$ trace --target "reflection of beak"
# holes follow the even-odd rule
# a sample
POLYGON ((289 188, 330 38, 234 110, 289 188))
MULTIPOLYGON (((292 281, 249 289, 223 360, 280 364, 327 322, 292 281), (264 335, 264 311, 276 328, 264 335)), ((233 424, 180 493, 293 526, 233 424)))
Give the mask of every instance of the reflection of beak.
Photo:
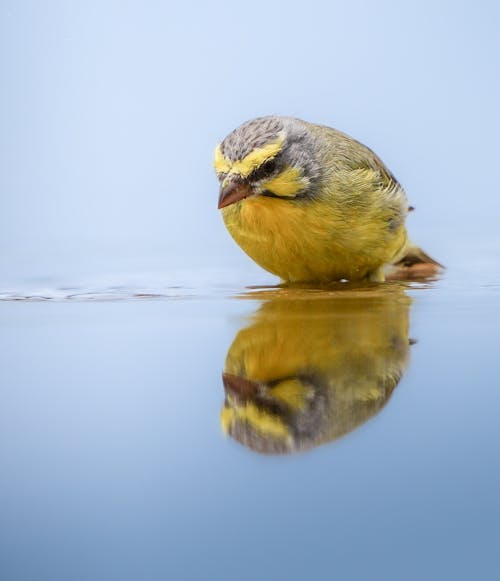
POLYGON ((223 384, 226 392, 231 394, 239 400, 244 400, 251 399, 256 394, 258 387, 258 383, 242 377, 236 376, 225 372, 222 374, 223 384))
POLYGON ((238 176, 234 176, 224 181, 221 187, 218 205, 218 209, 220 209, 246 198, 254 193, 250 185, 242 178, 238 176))

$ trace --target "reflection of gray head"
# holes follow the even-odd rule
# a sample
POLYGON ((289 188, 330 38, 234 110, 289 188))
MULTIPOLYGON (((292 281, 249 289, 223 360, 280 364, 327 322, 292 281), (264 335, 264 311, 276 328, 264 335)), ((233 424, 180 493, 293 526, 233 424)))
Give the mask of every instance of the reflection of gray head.
POLYGON ((254 119, 246 122, 229 134, 221 143, 221 151, 228 160, 235 161, 242 159, 254 150, 260 148, 281 138, 284 139, 281 152, 276 156, 276 160, 281 167, 286 165, 299 168, 302 174, 309 179, 310 183, 316 182, 320 175, 320 164, 317 158, 316 143, 305 122, 291 117, 268 116, 254 119))
MULTIPOLYGON (((392 373, 386 377, 372 378, 377 393, 375 398, 366 397, 366 391, 358 392, 355 384, 346 383, 341 377, 336 385, 333 378, 316 376, 307 379, 302 376, 301 383, 312 389, 314 393, 303 409, 293 411, 272 399, 272 389, 261 389, 260 394, 252 397, 252 402, 260 408, 280 418, 287 427, 288 434, 286 438, 261 433, 256 426, 244 420, 236 420, 228 428, 229 435, 245 446, 257 452, 267 454, 286 454, 303 451, 337 439, 355 429, 381 410, 387 402, 400 379, 404 368, 402 368, 396 373, 392 373)), ((224 405, 231 406, 227 400, 224 405)))
MULTIPOLYGON (((261 433, 258 428, 246 421, 235 420, 228 428, 228 434, 237 441, 249 448, 261 453, 272 454, 285 454, 290 453, 313 446, 315 441, 322 436, 324 425, 323 419, 328 415, 327 406, 326 390, 319 384, 320 379, 303 377, 299 380, 303 386, 312 389, 313 395, 307 401, 304 409, 298 412, 291 410, 284 404, 272 398, 272 388, 261 382, 259 390, 252 395, 251 400, 258 408, 279 419, 286 425, 288 432, 288 437, 284 438, 261 433)), ((225 405, 230 407, 230 403, 226 400, 225 405)))

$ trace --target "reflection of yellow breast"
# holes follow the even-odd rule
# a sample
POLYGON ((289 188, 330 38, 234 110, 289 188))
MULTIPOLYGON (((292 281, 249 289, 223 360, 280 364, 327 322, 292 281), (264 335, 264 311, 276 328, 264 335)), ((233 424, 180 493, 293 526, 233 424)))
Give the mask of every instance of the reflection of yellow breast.
POLYGON ((314 295, 311 299, 305 290, 293 294, 301 299, 275 299, 264 303, 250 326, 241 330, 235 339, 228 353, 225 370, 258 381, 268 381, 276 378, 296 375, 302 370, 313 369, 317 372, 328 373, 334 370, 344 376, 353 368, 364 367, 374 375, 385 375, 393 373, 387 366, 393 362, 397 370, 402 365, 398 347, 407 353, 409 299, 401 292, 366 292, 353 296, 347 290, 327 299, 328 293, 314 295))
POLYGON ((393 231, 387 228, 389 214, 378 207, 364 209, 361 213, 359 208, 346 206, 341 209, 327 201, 283 200, 262 196, 256 196, 231 205, 222 210, 224 223, 235 240, 249 256, 265 269, 288 281, 360 279, 390 261, 404 244, 406 233, 404 225, 393 231))

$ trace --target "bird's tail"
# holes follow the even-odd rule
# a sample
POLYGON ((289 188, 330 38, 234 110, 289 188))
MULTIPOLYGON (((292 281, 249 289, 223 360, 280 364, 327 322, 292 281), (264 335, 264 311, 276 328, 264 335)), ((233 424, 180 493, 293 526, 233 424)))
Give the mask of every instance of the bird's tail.
POLYGON ((398 256, 396 260, 391 264, 387 273, 387 278, 392 279, 418 279, 431 278, 439 274, 445 267, 417 246, 409 242, 405 248, 404 252, 398 256))

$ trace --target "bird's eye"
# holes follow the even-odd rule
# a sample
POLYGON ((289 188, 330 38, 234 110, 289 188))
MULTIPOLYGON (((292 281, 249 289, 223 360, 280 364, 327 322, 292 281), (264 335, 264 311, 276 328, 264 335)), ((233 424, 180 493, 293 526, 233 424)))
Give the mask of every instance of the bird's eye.
POLYGON ((251 181, 257 181, 267 177, 271 174, 275 172, 277 166, 277 162, 275 158, 272 158, 263 163, 263 164, 254 170, 247 178, 251 181))
POLYGON ((276 163, 274 159, 270 159, 263 164, 260 169, 266 174, 269 174, 274 172, 276 168, 276 163))

